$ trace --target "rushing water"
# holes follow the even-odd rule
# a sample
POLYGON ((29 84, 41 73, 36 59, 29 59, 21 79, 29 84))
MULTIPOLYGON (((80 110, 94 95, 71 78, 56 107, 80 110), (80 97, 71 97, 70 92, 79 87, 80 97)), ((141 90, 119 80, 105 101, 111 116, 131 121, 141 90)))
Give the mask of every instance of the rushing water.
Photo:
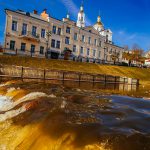
POLYGON ((105 95, 96 91, 73 88, 66 88, 63 86, 49 85, 43 86, 36 84, 29 85, 21 84, 12 84, 8 86, 3 85, 0 89, 0 141, 0 149, 19 149, 24 150, 29 149, 66 150, 80 150, 84 149, 103 150, 150 150, 150 100, 142 98, 137 98, 115 95, 105 95), (22 93, 21 89, 27 91, 22 93))

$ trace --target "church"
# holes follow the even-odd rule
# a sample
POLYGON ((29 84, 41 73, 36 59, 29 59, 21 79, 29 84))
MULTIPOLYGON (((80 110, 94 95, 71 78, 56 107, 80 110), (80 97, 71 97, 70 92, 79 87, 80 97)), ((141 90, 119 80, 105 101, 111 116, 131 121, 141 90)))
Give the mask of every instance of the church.
MULTIPOLYGON (((113 43, 112 42, 112 33, 110 29, 105 30, 104 27, 103 23, 101 22, 101 18, 99 15, 97 18, 97 22, 96 23, 93 27, 94 29, 98 31, 100 35, 105 36, 107 42, 113 43)), ((77 26, 81 28, 85 28, 85 17, 83 5, 80 7, 80 12, 78 14, 77 26)))
POLYGON ((12 55, 18 55, 36 57, 52 59, 61 59, 77 61, 84 62, 112 64, 113 63, 122 63, 122 58, 123 48, 114 44, 112 40, 112 31, 109 29, 105 29, 100 16, 97 17, 96 23, 92 26, 86 26, 86 22, 85 18, 84 7, 82 4, 77 15, 77 21, 71 20, 69 13, 65 17, 60 20, 48 14, 46 9, 43 10, 43 12, 39 13, 35 10, 32 12, 26 12, 22 10, 15 10, 5 9, 6 17, 5 38, 4 45, 4 49, 5 47, 4 53, 12 55))

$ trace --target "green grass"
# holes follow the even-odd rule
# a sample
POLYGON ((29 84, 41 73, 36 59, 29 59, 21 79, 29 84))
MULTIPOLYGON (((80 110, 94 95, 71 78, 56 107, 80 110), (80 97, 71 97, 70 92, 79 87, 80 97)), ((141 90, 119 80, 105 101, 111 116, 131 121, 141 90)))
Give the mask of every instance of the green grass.
POLYGON ((70 71, 74 71, 88 73, 103 74, 107 74, 117 76, 124 76, 133 78, 140 79, 140 83, 145 84, 150 84, 150 69, 145 69, 128 67, 118 66, 104 65, 88 63, 83 63, 70 61, 58 60, 51 60, 36 58, 27 57, 11 56, 1 55, 0 58, 0 64, 15 65, 28 67, 32 67, 50 69, 54 69, 70 71))

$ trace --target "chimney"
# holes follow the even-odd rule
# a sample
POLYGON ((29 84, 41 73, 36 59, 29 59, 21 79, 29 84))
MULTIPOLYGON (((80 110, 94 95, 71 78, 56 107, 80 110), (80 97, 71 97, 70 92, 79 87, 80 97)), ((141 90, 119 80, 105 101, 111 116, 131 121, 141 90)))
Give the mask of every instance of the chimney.
POLYGON ((38 14, 38 11, 36 10, 33 11, 34 14, 38 14))

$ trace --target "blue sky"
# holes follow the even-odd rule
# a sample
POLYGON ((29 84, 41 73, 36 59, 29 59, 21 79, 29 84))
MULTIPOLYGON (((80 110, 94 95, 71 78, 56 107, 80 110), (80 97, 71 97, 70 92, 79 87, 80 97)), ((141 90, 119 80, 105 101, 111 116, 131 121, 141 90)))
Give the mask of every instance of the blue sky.
MULTIPOLYGON (((110 28, 113 32, 113 41, 117 44, 121 46, 128 45, 131 47, 136 43, 137 44, 142 48, 146 50, 150 49, 150 10, 149 12, 150 4, 150 0, 84 0, 84 7, 86 15, 86 21, 87 25, 91 25, 95 23, 100 10, 102 21, 105 26, 105 28, 110 28)), ((81 3, 81 0, 0 0, 0 42, 3 43, 4 32, 5 26, 5 15, 4 10, 5 8, 9 8, 14 10, 19 9, 32 12, 35 9, 37 9, 39 13, 45 8, 47 8, 48 12, 53 16, 57 18, 62 19, 66 14, 69 10, 71 17, 71 19, 76 20, 78 11, 81 3)))

